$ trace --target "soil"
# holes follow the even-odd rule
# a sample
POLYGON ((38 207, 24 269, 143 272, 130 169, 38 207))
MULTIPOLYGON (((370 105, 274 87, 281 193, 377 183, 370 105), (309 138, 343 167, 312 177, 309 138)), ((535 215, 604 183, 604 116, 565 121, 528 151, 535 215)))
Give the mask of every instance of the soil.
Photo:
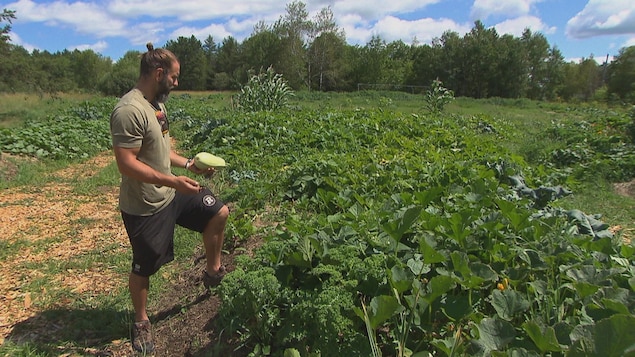
MULTIPOLYGON (((45 291, 40 294, 25 292, 23 288, 30 282, 46 275, 36 268, 25 272, 24 266, 37 267, 39 262, 64 261, 84 253, 101 249, 129 254, 129 243, 117 209, 118 187, 102 187, 98 195, 79 196, 72 191, 72 183, 95 174, 113 161, 112 153, 106 152, 84 163, 72 166, 52 174, 57 179, 40 187, 19 187, 0 191, 0 245, 24 242, 24 248, 19 255, 0 258, 0 345, 5 341, 54 344, 58 341, 65 341, 61 336, 65 327, 73 322, 74 317, 60 318, 51 311, 41 311, 37 306, 47 305, 56 311, 66 311, 68 315, 91 318, 91 313, 81 314, 68 308, 72 302, 69 298, 37 305, 38 300, 44 299, 45 291), (52 237, 65 237, 62 242, 54 241, 43 250, 33 250, 28 243, 41 241, 52 237)), ((231 336, 223 335, 223 328, 216 323, 220 300, 215 294, 202 286, 201 275, 205 265, 205 257, 201 246, 190 260, 179 265, 184 267, 171 281, 169 286, 159 292, 151 292, 148 310, 152 321, 156 348, 155 356, 246 356, 248 352, 232 347, 227 351, 218 350, 220 339, 231 346, 231 336)), ((46 276, 56 283, 71 287, 73 293, 97 295, 109 294, 127 284, 127 274, 117 273, 114 268, 96 263, 93 267, 75 271, 69 269, 56 276, 46 276)), ((98 336, 91 336, 85 341, 75 341, 79 346, 59 346, 61 356, 135 356, 128 335, 108 342, 98 336)), ((222 261, 230 273, 234 266, 235 254, 250 254, 260 242, 259 236, 238 242, 226 236, 222 261)), ((0 160, 0 169, 8 180, 16 172, 14 161, 2 156, 0 160)), ((113 315, 125 322, 130 320, 130 316, 113 315)))
POLYGON ((616 193, 617 193, 623 196, 630 197, 635 197, 635 180, 631 180, 633 181, 622 183, 615 183, 614 186, 616 193))

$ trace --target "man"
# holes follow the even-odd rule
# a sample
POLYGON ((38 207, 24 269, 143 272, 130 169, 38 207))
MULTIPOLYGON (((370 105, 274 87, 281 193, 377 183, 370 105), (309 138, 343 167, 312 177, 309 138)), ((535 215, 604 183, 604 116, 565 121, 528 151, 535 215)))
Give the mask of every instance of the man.
POLYGON ((203 282, 206 287, 218 285, 226 272, 220 262, 226 222, 229 214, 228 208, 207 189, 200 186, 198 182, 186 176, 172 175, 171 166, 183 168, 198 174, 213 174, 215 169, 201 170, 192 164, 192 160, 179 155, 170 148, 169 124, 164 104, 170 91, 177 86, 180 69, 179 61, 173 53, 164 49, 156 49, 149 43, 147 52, 141 56, 140 76, 135 87, 121 98, 111 114, 110 123, 114 154, 121 176, 119 207, 131 244, 133 253, 132 270, 129 276, 129 289, 135 313, 135 322, 132 329, 132 343, 135 350, 142 352, 152 352, 154 348, 151 326, 146 310, 150 276, 157 272, 161 266, 173 260, 173 232, 176 224, 202 233, 206 259, 206 269, 203 273, 203 282))

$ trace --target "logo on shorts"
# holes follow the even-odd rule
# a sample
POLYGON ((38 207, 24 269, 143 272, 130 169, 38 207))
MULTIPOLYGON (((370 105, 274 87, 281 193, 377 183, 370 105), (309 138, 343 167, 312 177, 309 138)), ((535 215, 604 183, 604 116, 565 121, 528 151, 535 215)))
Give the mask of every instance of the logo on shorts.
POLYGON ((216 200, 213 196, 209 195, 205 195, 202 200, 205 205, 209 207, 213 206, 216 202, 216 200))

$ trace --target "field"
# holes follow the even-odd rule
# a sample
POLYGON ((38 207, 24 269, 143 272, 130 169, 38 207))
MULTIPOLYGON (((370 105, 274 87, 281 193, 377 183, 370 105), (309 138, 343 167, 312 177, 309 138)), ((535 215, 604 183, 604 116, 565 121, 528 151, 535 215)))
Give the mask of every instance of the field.
MULTIPOLYGON (((287 111, 248 113, 232 110, 232 93, 174 93, 168 104, 172 135, 184 155, 208 150, 226 159, 230 166, 206 182, 232 209, 223 258, 231 272, 220 287, 208 293, 195 281, 202 267, 199 237, 178 228, 176 259, 152 279, 151 310, 160 355, 311 356, 359 355, 408 356, 510 355, 593 356, 635 355, 635 320, 634 207, 635 151, 633 147, 635 112, 630 108, 607 108, 600 105, 553 103, 498 99, 478 100, 459 98, 437 113, 426 111, 423 97, 400 93, 363 92, 346 94, 297 93, 287 111)), ((1 98, 7 105, 0 109, 0 212, 1 221, 0 286, 0 356, 129 355, 130 304, 125 286, 130 252, 116 204, 119 176, 110 152, 107 117, 116 99, 83 97, 38 98, 19 96, 1 98)))

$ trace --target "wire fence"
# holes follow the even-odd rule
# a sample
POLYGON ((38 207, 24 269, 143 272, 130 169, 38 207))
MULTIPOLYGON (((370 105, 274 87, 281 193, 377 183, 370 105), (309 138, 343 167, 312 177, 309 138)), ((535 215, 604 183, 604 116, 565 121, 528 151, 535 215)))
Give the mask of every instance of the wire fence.
POLYGON ((410 85, 393 84, 371 83, 357 83, 357 91, 369 90, 384 91, 396 91, 409 92, 413 94, 418 94, 423 93, 429 90, 430 86, 410 85))

